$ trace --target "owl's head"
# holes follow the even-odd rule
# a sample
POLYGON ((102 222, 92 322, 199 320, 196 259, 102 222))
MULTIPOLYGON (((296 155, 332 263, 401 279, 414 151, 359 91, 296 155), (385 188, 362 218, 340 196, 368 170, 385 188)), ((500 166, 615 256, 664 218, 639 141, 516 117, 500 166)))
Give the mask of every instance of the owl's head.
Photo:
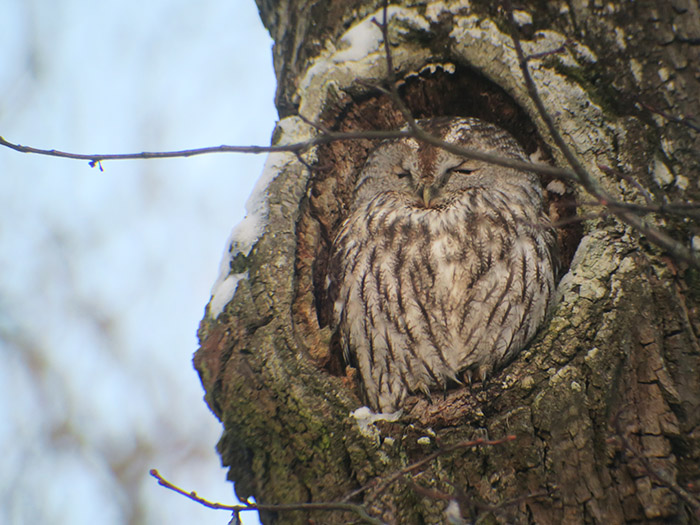
MULTIPOLYGON (((390 193, 406 204, 424 208, 443 208, 462 196, 465 191, 490 188, 506 190, 515 186, 539 187, 537 176, 528 173, 462 157, 412 138, 384 141, 371 153, 358 178, 353 206, 354 209, 366 204, 380 194, 390 193)), ((442 117, 419 120, 418 125, 429 133, 447 142, 473 149, 519 160, 527 160, 527 156, 520 145, 509 133, 497 126, 475 118, 442 117)))

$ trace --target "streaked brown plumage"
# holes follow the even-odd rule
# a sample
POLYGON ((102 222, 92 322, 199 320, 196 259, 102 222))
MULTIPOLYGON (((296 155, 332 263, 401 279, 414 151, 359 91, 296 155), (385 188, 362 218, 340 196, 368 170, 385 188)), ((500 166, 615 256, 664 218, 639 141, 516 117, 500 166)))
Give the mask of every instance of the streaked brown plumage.
MULTIPOLYGON (((408 393, 446 387, 447 383, 476 372, 483 378, 494 368, 502 366, 523 348, 545 319, 554 292, 555 239, 544 210, 541 184, 535 175, 463 158, 411 139, 383 142, 373 151, 359 176, 350 212, 333 243, 328 285, 334 308, 333 321, 338 330, 347 361, 358 367, 368 403, 375 411, 390 412, 399 409, 408 393)), ((441 118, 420 121, 420 126, 449 142, 526 161, 526 155, 515 139, 498 127, 476 119, 441 118)))

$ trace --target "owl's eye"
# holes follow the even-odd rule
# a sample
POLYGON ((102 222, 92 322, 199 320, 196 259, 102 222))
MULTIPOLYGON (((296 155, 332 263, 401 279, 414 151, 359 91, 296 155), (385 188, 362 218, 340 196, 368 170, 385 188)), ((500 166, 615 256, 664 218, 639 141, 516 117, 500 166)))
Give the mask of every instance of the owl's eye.
POLYGON ((396 178, 402 179, 408 177, 410 177, 410 172, 406 171, 401 171, 403 172, 398 172, 396 176, 398 177, 396 178))
POLYGON ((453 167, 450 171, 453 173, 457 173, 465 175, 468 175, 478 170, 481 166, 479 162, 468 159, 466 159, 458 165, 453 167))
POLYGON ((454 168, 451 170, 453 173, 457 173, 467 175, 477 171, 477 169, 475 168, 471 168, 461 167, 462 166, 454 168))

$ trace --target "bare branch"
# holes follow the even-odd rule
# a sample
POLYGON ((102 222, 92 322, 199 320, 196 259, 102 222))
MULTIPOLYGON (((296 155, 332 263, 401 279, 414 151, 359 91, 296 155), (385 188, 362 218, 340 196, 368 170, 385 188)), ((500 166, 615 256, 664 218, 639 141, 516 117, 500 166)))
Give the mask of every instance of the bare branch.
MULTIPOLYGON (((588 172, 564 140, 550 115, 546 109, 529 71, 528 60, 523 51, 514 17, 511 0, 505 0, 506 11, 512 28, 511 35, 527 91, 554 142, 569 164, 576 176, 577 180, 589 194, 604 205, 617 202, 612 196, 608 194, 588 172)), ((631 226, 644 235, 653 243, 661 247, 680 259, 692 265, 700 267, 700 261, 692 251, 661 231, 644 223, 640 217, 629 211, 622 209, 622 206, 614 207, 608 206, 612 213, 623 222, 631 226)))
MULTIPOLYGON (((417 127, 417 133, 407 130, 390 130, 386 131, 368 130, 353 132, 338 132, 328 131, 309 140, 286 145, 260 146, 239 146, 225 145, 183 150, 118 154, 84 154, 35 148, 12 143, 0 136, 0 145, 24 153, 89 161, 93 168, 103 161, 147 159, 179 158, 216 153, 242 153, 255 154, 281 152, 303 153, 316 146, 337 141, 350 140, 381 140, 413 137, 465 157, 519 170, 529 171, 543 175, 565 178, 574 176, 571 171, 543 164, 534 164, 457 146, 443 141, 417 127)), ((318 128, 318 124, 309 124, 318 128)))
POLYGON ((386 525, 381 520, 371 517, 361 505, 349 503, 335 502, 331 502, 284 504, 278 504, 246 503, 235 505, 228 505, 209 501, 197 495, 195 491, 187 491, 175 485, 167 480, 155 469, 151 469, 148 473, 158 481, 158 484, 162 486, 198 503, 206 507, 213 509, 230 511, 236 513, 248 511, 273 511, 277 512, 292 511, 312 511, 316 510, 335 511, 345 511, 354 513, 366 522, 375 525, 386 525))
POLYGON ((610 167, 602 164, 598 164, 598 168, 605 173, 615 176, 621 179, 626 181, 631 184, 641 193, 645 200, 648 205, 653 205, 653 199, 649 192, 635 179, 629 175, 621 172, 610 167))
POLYGON ((398 92, 396 75, 395 75, 388 31, 388 0, 384 0, 382 9, 383 19, 381 24, 372 18, 372 22, 379 27, 382 33, 384 47, 387 66, 387 77, 391 98, 397 106, 407 123, 409 127, 414 133, 419 129, 416 123, 412 113, 402 100, 398 92))
POLYGON ((582 207, 603 207, 610 210, 615 209, 621 211, 625 210, 634 212, 643 215, 656 213, 666 215, 675 215, 683 217, 690 217, 696 219, 700 219, 700 203, 675 203, 659 204, 652 202, 647 205, 643 205, 618 201, 606 202, 602 201, 581 201, 577 203, 567 204, 567 206, 582 207))
POLYGON ((639 101, 639 104, 646 109, 658 115, 671 122, 677 123, 685 126, 697 132, 700 132, 700 126, 694 122, 695 118, 693 117, 676 117, 656 108, 649 104, 641 101, 639 101))
POLYGON ((462 449, 478 446, 493 446, 502 444, 516 439, 515 435, 510 435, 498 440, 485 440, 480 438, 475 440, 460 442, 438 450, 422 459, 411 464, 395 472, 384 479, 378 478, 366 485, 348 494, 342 501, 348 501, 358 495, 373 487, 378 486, 374 493, 375 495, 380 493, 397 480, 405 475, 414 471, 431 462, 440 456, 462 449))
POLYGON ((570 40, 568 38, 565 43, 555 49, 529 55, 526 57, 526 61, 535 60, 561 53, 565 50, 567 45, 570 44, 570 40))
MULTIPOLYGON (((608 194, 588 172, 565 142, 544 105, 529 71, 528 64, 530 60, 561 52, 565 49, 565 44, 551 51, 525 56, 517 31, 510 0, 506 0, 505 4, 509 19, 514 28, 512 38, 527 90, 558 149, 562 152, 572 169, 568 169, 542 164, 535 164, 463 147, 443 141, 420 128, 409 109, 399 95, 388 30, 388 0, 383 3, 383 18, 381 23, 373 19, 373 23, 379 27, 382 33, 387 65, 387 88, 371 86, 390 97, 402 114, 407 123, 408 129, 383 131, 369 130, 350 132, 335 132, 300 115, 300 119, 317 130, 318 135, 308 140, 284 145, 262 146, 245 146, 225 145, 182 150, 117 154, 84 154, 36 148, 13 143, 0 136, 0 145, 24 153, 88 161, 91 166, 103 170, 102 161, 116 160, 178 158, 217 153, 244 153, 253 154, 283 152, 294 153, 300 161, 304 163, 301 154, 319 145, 346 140, 359 140, 394 139, 411 137, 463 157, 505 167, 568 180, 580 184, 595 200, 598 205, 606 207, 615 217, 634 228, 651 241, 680 259, 695 266, 700 266, 700 260, 691 250, 662 231, 644 222, 640 216, 651 213, 686 216, 700 219, 700 206, 693 203, 655 203, 648 191, 628 175, 620 174, 606 166, 599 166, 601 171, 618 176, 634 185, 647 201, 645 206, 618 201, 608 194)), ((674 119, 658 111, 648 108, 672 120, 688 124, 687 119, 674 119)))
POLYGON ((555 221, 551 223, 551 227, 555 228, 559 228, 570 225, 580 223, 587 221, 606 217, 608 214, 604 211, 599 212, 599 213, 580 215, 569 217, 555 221))
POLYGON ((517 505, 525 501, 551 496, 554 491, 542 491, 507 500, 495 505, 492 505, 476 501, 472 498, 467 498, 465 494, 461 495, 450 494, 434 489, 424 487, 411 480, 410 485, 413 490, 421 496, 436 500, 442 500, 447 501, 452 500, 456 500, 464 506, 469 505, 483 511, 497 512, 511 506, 517 505))
POLYGON ((411 135, 406 131, 384 131, 369 130, 360 132, 329 132, 315 137, 309 140, 286 145, 272 146, 238 146, 226 145, 171 151, 147 152, 120 154, 82 154, 62 151, 53 149, 49 150, 36 148, 12 143, 0 136, 0 145, 5 146, 18 152, 89 161, 93 167, 101 161, 114 160, 155 159, 188 157, 216 153, 242 153, 257 154, 275 152, 304 152, 316 146, 339 140, 380 139, 390 139, 406 137, 411 135))
POLYGON ((209 147, 172 151, 147 152, 120 154, 84 154, 68 152, 52 149, 48 150, 12 143, 0 136, 0 145, 5 146, 19 152, 56 157, 90 161, 93 166, 102 161, 111 160, 154 159, 188 157, 198 155, 227 152, 251 153, 255 154, 278 151, 297 151, 306 147, 312 147, 305 143, 301 143, 284 146, 272 146, 268 147, 258 146, 228 146, 224 145, 213 147, 209 147))

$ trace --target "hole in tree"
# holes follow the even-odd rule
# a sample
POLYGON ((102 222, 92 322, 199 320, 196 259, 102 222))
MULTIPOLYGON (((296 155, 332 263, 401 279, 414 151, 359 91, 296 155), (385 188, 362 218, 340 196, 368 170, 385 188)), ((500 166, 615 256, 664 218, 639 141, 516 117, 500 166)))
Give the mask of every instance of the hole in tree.
MULTIPOLYGON (((538 162, 547 162, 552 157, 548 145, 540 138, 536 128, 527 115, 503 89, 471 69, 457 66, 453 74, 440 68, 409 76, 400 85, 400 95, 416 119, 443 116, 474 117, 497 124, 511 133, 530 156, 538 151, 538 162)), ((316 246, 298 252, 314 259, 298 267, 312 275, 300 275, 300 279, 309 278, 313 295, 313 303, 318 324, 316 328, 329 326, 333 307, 325 293, 330 248, 338 229, 347 215, 347 206, 350 201, 357 176, 371 150, 379 142, 368 140, 332 142, 319 148, 318 158, 310 184, 309 200, 303 212, 317 225, 316 246)), ((403 117, 388 96, 369 92, 363 87, 361 92, 345 91, 324 112, 320 121, 327 128, 338 131, 387 130, 401 128, 405 123, 403 117)), ((560 275, 565 273, 582 234, 581 224, 575 221, 557 230, 560 242, 562 268, 560 275)), ((547 194, 550 213, 554 220, 562 222, 576 214, 572 192, 547 194)), ((330 343, 330 354, 316 362, 333 375, 345 375, 345 366, 338 338, 333 336, 330 343)), ((542 177, 543 187, 547 187, 552 178, 542 177)), ((303 243, 306 238, 300 236, 299 242, 303 243)))

